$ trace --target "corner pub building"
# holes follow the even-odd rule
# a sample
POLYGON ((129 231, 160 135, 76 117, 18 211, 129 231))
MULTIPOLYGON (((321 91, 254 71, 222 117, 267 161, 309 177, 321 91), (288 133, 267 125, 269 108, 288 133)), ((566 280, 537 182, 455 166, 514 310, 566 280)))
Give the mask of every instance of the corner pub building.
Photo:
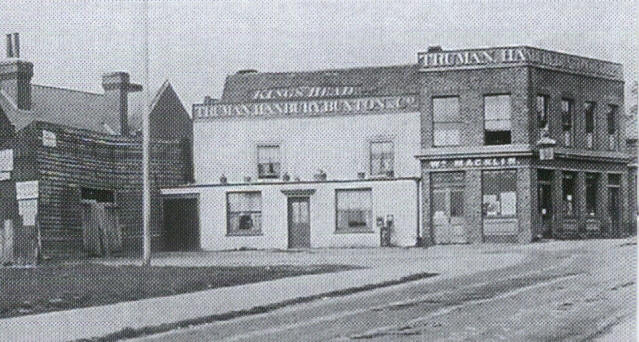
POLYGON ((201 249, 330 247, 391 245, 404 246, 461 243, 504 242, 526 243, 542 237, 565 238, 618 236, 636 231, 636 169, 632 157, 637 148, 626 146, 623 69, 619 64, 524 46, 447 51, 435 46, 418 55, 417 64, 305 72, 268 73, 246 70, 227 77, 222 98, 193 106, 195 184, 163 189, 165 224, 189 228, 189 236, 197 235, 201 249), (170 215, 176 209, 191 215, 170 215))

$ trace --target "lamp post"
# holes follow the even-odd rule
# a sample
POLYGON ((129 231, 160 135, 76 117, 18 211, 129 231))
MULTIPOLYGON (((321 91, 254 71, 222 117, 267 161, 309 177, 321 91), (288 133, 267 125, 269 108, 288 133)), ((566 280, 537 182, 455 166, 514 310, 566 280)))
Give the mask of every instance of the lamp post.
POLYGON ((143 189, 142 197, 143 211, 143 266, 150 266, 151 260, 150 214, 150 187, 149 172, 150 146, 149 117, 150 105, 149 76, 149 5, 148 0, 144 0, 143 6, 144 14, 143 16, 144 20, 144 45, 143 49, 144 53, 144 73, 143 77, 144 85, 144 108, 142 122, 142 167, 143 189))

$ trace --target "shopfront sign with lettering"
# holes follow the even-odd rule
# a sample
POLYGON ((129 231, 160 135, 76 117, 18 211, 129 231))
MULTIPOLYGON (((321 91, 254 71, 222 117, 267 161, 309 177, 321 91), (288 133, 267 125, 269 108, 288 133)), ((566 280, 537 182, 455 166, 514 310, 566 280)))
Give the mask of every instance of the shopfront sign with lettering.
POLYGON ((471 158, 461 159, 439 160, 433 160, 428 162, 427 165, 432 169, 455 168, 471 168, 488 167, 492 167, 515 166, 519 164, 517 158, 513 157, 506 158, 471 158))

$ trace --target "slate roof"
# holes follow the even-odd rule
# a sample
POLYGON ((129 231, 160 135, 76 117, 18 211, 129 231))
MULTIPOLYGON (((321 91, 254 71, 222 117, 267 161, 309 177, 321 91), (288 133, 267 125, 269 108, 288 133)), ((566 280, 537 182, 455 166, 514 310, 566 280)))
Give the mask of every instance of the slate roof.
POLYGON ((240 73, 227 76, 222 97, 219 102, 226 103, 232 103, 252 101, 249 95, 250 91, 274 88, 282 88, 308 86, 357 86, 361 87, 361 96, 376 95, 395 95, 417 93, 419 88, 418 81, 419 65, 404 65, 377 67, 368 67, 296 72, 274 72, 240 73))

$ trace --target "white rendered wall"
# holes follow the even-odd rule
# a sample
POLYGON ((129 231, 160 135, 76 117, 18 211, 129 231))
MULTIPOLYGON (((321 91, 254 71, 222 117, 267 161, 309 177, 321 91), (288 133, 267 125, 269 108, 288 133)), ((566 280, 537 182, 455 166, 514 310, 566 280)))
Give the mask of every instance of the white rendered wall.
POLYGON ((398 246, 412 246, 416 245, 418 220, 417 213, 417 185, 415 180, 400 180, 304 183, 288 184, 253 184, 249 185, 202 187, 197 186, 162 190, 162 194, 199 194, 200 228, 201 248, 205 250, 224 250, 244 248, 266 249, 273 248, 287 249, 288 245, 287 198, 281 191, 296 189, 301 190, 314 189, 315 193, 310 196, 310 211, 311 247, 373 247, 380 246, 380 237, 378 228, 374 225, 372 233, 335 233, 336 218, 335 207, 335 189, 371 188, 373 203, 373 226, 376 217, 392 214, 395 222, 391 237, 391 244, 398 246), (227 236, 226 209, 226 194, 230 191, 262 191, 262 236, 227 236))
POLYGON ((263 143, 274 143, 280 145, 282 162, 282 173, 287 172, 292 178, 299 177, 302 181, 311 180, 319 168, 325 171, 329 179, 357 179, 357 172, 365 172, 368 177, 370 171, 369 162, 369 145, 371 140, 392 140, 394 144, 394 169, 395 177, 420 177, 420 163, 414 156, 420 152, 420 113, 403 113, 399 113, 292 118, 224 118, 208 120, 195 120, 194 125, 194 153, 195 179, 198 184, 217 184, 223 173, 231 184, 244 182, 244 177, 250 176, 253 181, 257 181, 257 145, 263 143))

